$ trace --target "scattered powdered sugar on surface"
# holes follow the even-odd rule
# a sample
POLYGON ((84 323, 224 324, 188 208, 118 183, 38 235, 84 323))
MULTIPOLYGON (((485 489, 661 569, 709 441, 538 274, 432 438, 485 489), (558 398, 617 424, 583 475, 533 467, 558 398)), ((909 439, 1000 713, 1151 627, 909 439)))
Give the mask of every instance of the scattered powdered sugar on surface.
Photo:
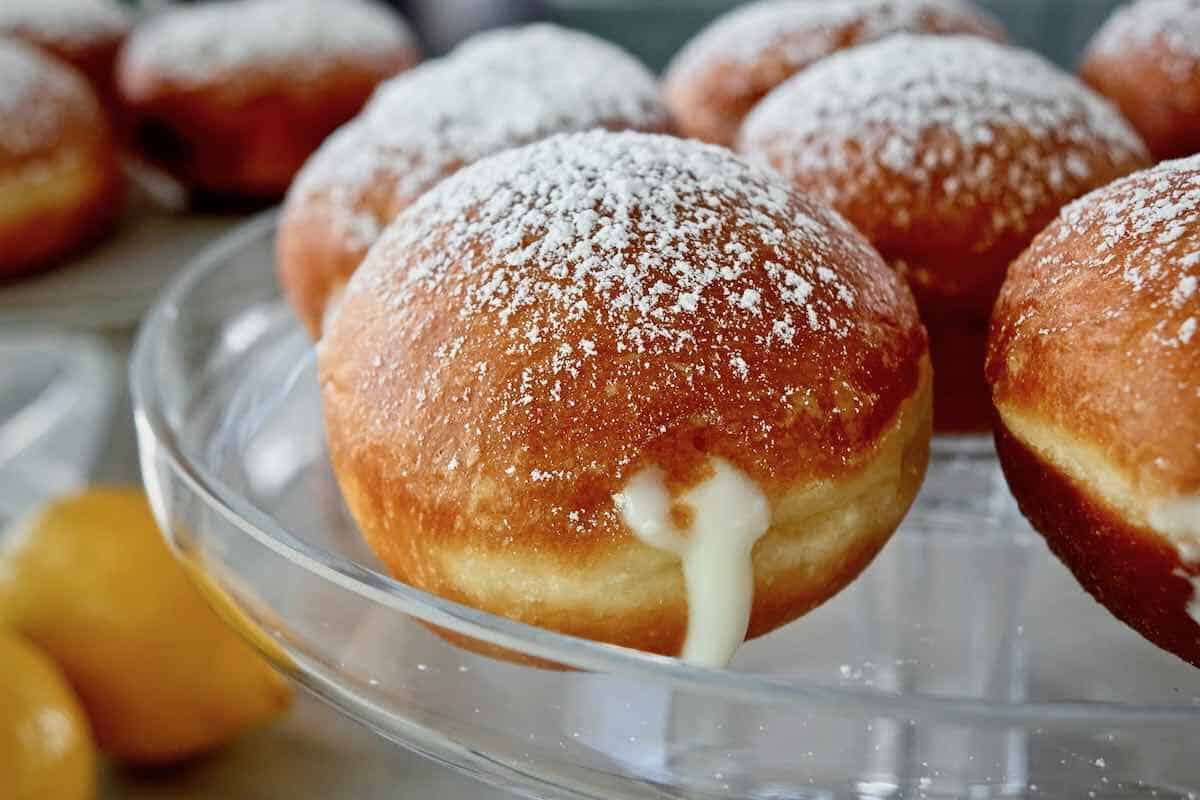
POLYGON ((1161 48, 1161 63, 1166 74, 1182 82, 1190 82, 1193 78, 1195 66, 1200 57, 1200 3, 1196 0, 1141 0, 1127 5, 1117 10, 1096 35, 1090 48, 1090 55, 1117 58, 1125 58, 1131 49, 1161 48))
POLYGON ((32 47, 11 39, 0 37, 0 149, 16 155, 33 152, 42 147, 62 129, 66 115, 66 103, 95 104, 90 92, 74 71, 65 69, 32 47))
MULTIPOLYGON (((1090 302, 1098 304, 1093 313, 1097 320, 1131 318, 1135 314, 1149 317, 1150 325, 1137 344, 1127 343, 1129 357, 1140 359, 1155 351, 1170 354, 1191 353, 1194 366, 1187 378, 1200 398, 1200 294, 1196 288, 1200 282, 1200 156, 1164 163, 1099 189, 1064 208, 1055 228, 1039 238, 1029 253, 1040 269, 1052 272, 1056 284, 1070 284, 1080 276, 1097 274, 1105 284, 1119 287, 1119 291, 1091 295, 1090 302), (1063 243, 1076 236, 1100 242, 1088 250, 1062 251, 1063 243)), ((1046 329, 1042 335, 1053 335, 1056 330, 1046 329)))
POLYGON ((983 27, 987 18, 981 11, 957 0, 768 0, 750 4, 726 14, 706 29, 682 50, 669 68, 670 73, 685 73, 703 65, 721 63, 754 65, 769 51, 790 66, 803 67, 845 46, 844 38, 846 27, 855 26, 854 40, 863 43, 901 32, 935 32, 955 29, 983 27))
POLYGON ((1200 307, 1197 286, 1200 281, 1200 157, 1166 163, 1114 184, 1067 207, 1061 217, 1065 223, 1060 237, 1091 223, 1099 212, 1103 239, 1098 251, 1082 261, 1076 260, 1072 269, 1100 269, 1119 277, 1128 290, 1128 298, 1140 297, 1162 312, 1162 319, 1152 334, 1155 340, 1171 348, 1190 344, 1195 334, 1200 307))
MULTIPOLYGON (((817 191, 833 202, 846 191, 845 180, 868 182, 880 174, 899 175, 909 186, 928 187, 944 201, 966 207, 987 199, 995 207, 990 224, 993 237, 1007 230, 1023 230, 1031 213, 1079 185, 1086 187, 1098 151, 1119 163, 1144 156, 1144 144, 1113 107, 1074 78, 1033 53, 968 36, 914 36, 903 34, 827 57, 782 84, 751 113, 742 132, 742 149, 758 159, 769 158, 788 175, 842 173, 844 181, 825 180, 817 191), (1004 137, 1006 131, 1021 131, 1018 136, 1004 137)), ((900 227, 906 227, 910 193, 884 198, 900 227)))
POLYGON ((616 128, 661 129, 668 124, 653 75, 631 55, 593 36, 545 24, 486 33, 467 42, 447 57, 415 68, 382 85, 362 115, 336 133, 303 169, 291 194, 297 199, 324 193, 329 216, 339 234, 362 246, 371 244, 389 219, 390 211, 365 205, 364 197, 378 190, 380 175, 388 176, 392 204, 403 206, 459 167, 509 147, 532 142, 558 132, 580 131, 603 125, 616 128))
POLYGON ((132 27, 132 16, 128 9, 116 0, 1 0, 0 5, 0 31, 30 35, 40 39, 71 44, 85 44, 95 41, 120 37, 132 27))
MULTIPOLYGON (((350 281, 339 316, 365 294, 390 338, 389 351, 411 351, 418 341, 434 353, 430 374, 402 378, 416 408, 435 413, 469 397, 472 389, 438 377, 445 368, 486 377, 491 430, 503 430, 513 415, 547 413, 547 407, 562 408, 576 427, 601 422, 595 408, 573 407, 579 399, 618 391, 708 393, 761 398, 782 416, 799 395, 839 391, 815 379, 811 385, 783 386, 762 377, 783 362, 791 375, 825 358, 841 365, 855 347, 899 347, 897 330, 878 327, 876 314, 903 314, 898 288, 867 243, 835 213, 793 194, 783 181, 744 162, 725 149, 655 134, 593 132, 553 137, 479 161, 431 189, 392 224, 350 281), (464 349, 492 354, 468 370, 451 366, 464 349), (454 324, 428 312, 428 297, 458 316, 454 324), (877 263, 882 279, 863 265, 877 263), (721 320, 717 333, 703 321, 721 320)), ((401 390, 372 391, 372 410, 384 428, 402 412, 388 406, 401 390)), ((386 360, 362 379, 371 387, 396 380, 395 365, 386 360)), ((859 410, 878 398, 845 385, 845 408, 859 410)), ((638 442, 620 437, 619 466, 638 457, 638 442)), ((557 467, 536 464, 535 483, 565 477, 557 467)), ((465 462, 459 453, 445 453, 437 465, 465 462)), ((326 343, 338 337, 338 317, 327 326, 326 343)), ((812 366, 813 374, 828 376, 830 367, 812 366)), ((770 418, 755 422, 769 435, 770 418)), ((480 420, 466 417, 468 430, 480 420)))
POLYGON ((416 42, 410 29, 397 15, 369 0, 224 0, 169 9, 135 30, 127 45, 124 57, 131 68, 149 70, 170 80, 182 83, 201 83, 231 72, 272 67, 288 69, 290 74, 303 78, 310 70, 322 70, 328 58, 363 58, 387 56, 400 49, 413 47, 416 42))

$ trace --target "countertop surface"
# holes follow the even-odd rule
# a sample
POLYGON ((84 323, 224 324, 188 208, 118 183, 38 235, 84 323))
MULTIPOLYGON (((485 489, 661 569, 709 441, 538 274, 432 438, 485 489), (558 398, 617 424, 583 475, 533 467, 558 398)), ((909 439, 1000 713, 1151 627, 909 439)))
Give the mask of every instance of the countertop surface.
POLYGON ((437 797, 441 800, 511 800, 514 796, 483 785, 391 743, 348 720, 305 693, 298 692, 295 705, 286 717, 246 736, 227 749, 183 767, 151 772, 126 772, 108 768, 102 774, 99 800, 280 800, 330 800, 337 797, 358 800, 393 800, 437 797))

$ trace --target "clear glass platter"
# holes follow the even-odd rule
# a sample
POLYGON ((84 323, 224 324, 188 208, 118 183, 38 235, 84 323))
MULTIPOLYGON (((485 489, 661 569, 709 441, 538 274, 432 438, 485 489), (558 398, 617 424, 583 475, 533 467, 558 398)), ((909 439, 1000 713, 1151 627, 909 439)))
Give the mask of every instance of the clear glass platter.
POLYGON ((802 620, 744 646, 730 669, 716 671, 535 629, 442 600, 390 579, 360 539, 339 495, 326 455, 311 344, 280 298, 273 271, 273 216, 256 219, 208 250, 174 282, 145 321, 135 350, 132 381, 144 479, 165 533, 230 621, 278 665, 322 698, 385 737, 494 784, 544 798, 1191 798, 1200 788, 1200 672, 1143 641, 1089 598, 1006 501, 988 446, 978 440, 939 442, 929 482, 909 520, 869 570, 846 591, 802 620), (477 654, 480 647, 503 648, 529 658, 520 664, 477 654), (471 651, 446 639, 474 640, 471 651))

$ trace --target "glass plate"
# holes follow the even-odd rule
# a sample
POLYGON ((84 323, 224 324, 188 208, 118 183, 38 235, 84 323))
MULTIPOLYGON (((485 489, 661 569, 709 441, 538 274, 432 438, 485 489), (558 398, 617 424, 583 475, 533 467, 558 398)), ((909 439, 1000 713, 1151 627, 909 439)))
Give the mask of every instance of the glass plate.
MULTIPOLYGON (((391 580, 363 544, 342 502, 326 456, 311 345, 278 295, 273 268, 273 217, 265 215, 209 250, 173 284, 144 324, 135 352, 132 377, 144 478, 165 533, 229 619, 282 668, 323 698, 390 739, 491 782, 543 798, 882 798, 921 797, 1184 798, 1200 788, 1200 672, 1143 641, 1091 600, 1027 527, 1002 514, 971 513, 969 502, 944 515, 925 500, 869 570, 849 589, 800 621, 744 646, 730 669, 716 671, 532 628, 457 605, 391 580), (527 663, 497 660, 451 644, 447 637, 522 654, 527 663)), ((940 464, 961 444, 942 444, 940 464)))

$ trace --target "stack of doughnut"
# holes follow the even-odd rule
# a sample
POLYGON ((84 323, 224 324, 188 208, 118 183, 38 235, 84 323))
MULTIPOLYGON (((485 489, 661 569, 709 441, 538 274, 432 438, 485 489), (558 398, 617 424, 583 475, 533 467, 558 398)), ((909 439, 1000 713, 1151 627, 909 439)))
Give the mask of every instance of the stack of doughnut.
POLYGON ((426 190, 464 165, 507 148, 539 140, 554 133, 601 128, 665 131, 671 126, 653 75, 628 53, 595 37, 546 24, 503 30, 475 37, 444 59, 426 64, 383 85, 362 115, 334 135, 306 165, 288 194, 278 239, 278 263, 283 289, 314 336, 318 338, 329 299, 338 293, 384 227, 426 190))
POLYGON ((379 82, 416 62, 419 54, 412 34, 400 17, 368 0, 237 0, 174 8, 151 19, 131 34, 118 62, 118 83, 123 102, 133 117, 138 143, 148 158, 200 193, 268 199, 281 197, 297 170, 329 133, 356 114, 379 82))
POLYGON ((987 370, 998 414, 997 441, 1003 469, 1022 509, 1086 589, 1117 616, 1157 644, 1200 668, 1200 157, 1163 164, 1107 186, 1066 208, 1011 268, 993 318, 987 370))
POLYGON ((1005 38, 1000 24, 967 2, 955 0, 759 0, 720 17, 700 33, 675 57, 666 74, 664 91, 683 135, 732 147, 744 116, 768 93, 791 76, 832 53, 901 32, 932 34, 972 34, 997 40, 1005 38))
POLYGON ((121 194, 121 178, 110 125, 93 91, 80 73, 58 60, 16 39, 0 37, 0 280, 16 277, 47 265, 105 232, 115 217, 121 194))
POLYGON ((1089 84, 1113 100, 1142 135, 1157 158, 1168 159, 1200 153, 1200 45, 1200 3, 1195 0, 1140 0, 1119 9, 1096 35, 1084 60, 1082 75, 1089 84))
POLYGON ((760 635, 803 614, 842 588, 870 561, 902 519, 922 480, 930 438, 930 371, 925 337, 911 293, 863 238, 832 211, 720 147, 660 135, 597 131, 557 136, 478 161, 436 185, 396 218, 351 279, 319 347, 319 372, 332 460, 347 503, 374 551, 398 578, 445 597, 532 624, 714 666, 724 664, 745 637, 760 635))
POLYGON ((910 282, 929 332, 936 380, 936 426, 946 432, 978 431, 991 427, 991 404, 982 369, 989 316, 1008 266, 1067 202, 1149 163, 1144 144, 1117 111, 1083 84, 1032 53, 970 36, 916 36, 902 34, 828 56, 780 85, 751 112, 740 131, 739 150, 756 161, 770 164, 801 190, 824 199, 849 219, 910 282))
POLYGON ((115 108, 114 67, 120 47, 132 26, 132 17, 127 8, 116 0, 4 0, 0 5, 0 34, 16 37, 43 49, 78 69, 91 83, 93 88, 108 108, 115 108))

